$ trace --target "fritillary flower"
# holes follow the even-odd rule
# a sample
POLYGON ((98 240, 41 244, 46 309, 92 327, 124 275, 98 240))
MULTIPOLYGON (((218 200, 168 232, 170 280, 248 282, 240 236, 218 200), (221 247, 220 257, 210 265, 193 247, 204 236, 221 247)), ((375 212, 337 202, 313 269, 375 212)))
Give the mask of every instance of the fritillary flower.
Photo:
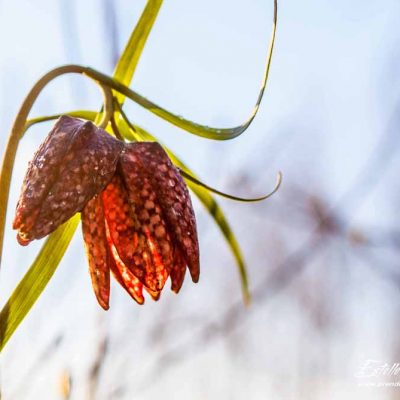
POLYGON ((147 291, 154 300, 158 299, 169 276, 172 290, 177 293, 181 288, 187 266, 194 282, 199 280, 199 250, 194 213, 187 187, 179 172, 160 145, 154 142, 140 142, 127 144, 116 139, 90 122, 86 122, 63 115, 57 122, 29 165, 18 203, 13 226, 18 232, 17 237, 20 244, 25 245, 31 241, 46 236, 79 211, 82 215, 83 234, 93 287, 99 304, 106 310, 109 306, 110 282, 110 271, 116 279, 139 304, 144 303, 143 288, 147 291))

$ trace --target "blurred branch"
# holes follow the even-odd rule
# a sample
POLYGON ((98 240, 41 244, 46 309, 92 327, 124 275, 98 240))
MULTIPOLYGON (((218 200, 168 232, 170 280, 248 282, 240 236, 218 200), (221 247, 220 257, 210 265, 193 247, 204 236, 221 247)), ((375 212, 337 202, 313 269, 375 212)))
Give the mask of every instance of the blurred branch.
POLYGON ((61 396, 62 396, 63 400, 69 400, 71 397, 72 381, 72 377, 68 370, 64 370, 66 371, 63 371, 60 377, 60 380, 59 384, 61 396))
POLYGON ((396 286, 396 288, 400 288, 400 265, 395 268, 388 266, 388 264, 383 262, 377 258, 375 252, 370 248, 358 248, 352 253, 358 256, 361 261, 378 275, 382 277, 386 280, 392 284, 396 286))
POLYGON ((89 374, 88 381, 89 387, 88 396, 88 400, 96 400, 97 396, 97 391, 99 383, 100 374, 107 354, 108 346, 108 336, 104 336, 100 338, 98 346, 97 355, 90 369, 89 374))

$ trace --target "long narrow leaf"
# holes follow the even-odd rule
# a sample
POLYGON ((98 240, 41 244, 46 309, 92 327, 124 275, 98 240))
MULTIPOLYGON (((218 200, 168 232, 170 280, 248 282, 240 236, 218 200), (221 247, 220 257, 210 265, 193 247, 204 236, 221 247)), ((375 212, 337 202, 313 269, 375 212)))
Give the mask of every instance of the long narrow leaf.
POLYGON ((49 121, 58 119, 61 115, 67 115, 69 116, 83 119, 93 121, 95 120, 98 113, 94 111, 82 110, 73 110, 75 111, 71 111, 60 114, 54 114, 46 116, 36 117, 28 120, 25 125, 25 131, 24 133, 31 127, 36 124, 49 121))
POLYGON ((130 83, 120 80, 113 80, 95 70, 87 69, 87 75, 99 80, 106 84, 156 115, 174 125, 191 133, 205 138, 217 140, 228 140, 236 137, 240 135, 247 129, 254 119, 257 113, 264 94, 269 74, 274 46, 276 33, 277 19, 277 0, 274 0, 273 24, 264 72, 257 100, 253 109, 246 121, 238 126, 231 128, 214 128, 191 121, 169 111, 165 109, 136 92, 126 87, 130 83))
POLYGON ((42 292, 50 280, 58 266, 70 242, 79 222, 79 215, 78 214, 51 234, 30 268, 16 288, 0 313, 0 351, 2 350, 9 339, 27 314, 42 292))
POLYGON ((277 180, 276 184, 273 190, 267 194, 260 197, 254 198, 244 198, 225 193, 210 186, 202 182, 198 179, 194 177, 184 170, 179 171, 185 179, 190 181, 195 184, 204 188, 205 189, 225 198, 232 200, 243 202, 259 202, 267 199, 275 194, 279 188, 281 184, 282 180, 282 173, 280 172, 278 173, 277 180))
MULTIPOLYGON (((121 56, 117 64, 113 75, 115 79, 128 86, 129 86, 136 68, 146 42, 162 4, 163 0, 148 0, 145 8, 134 30, 131 35, 121 56)), ((117 93, 116 97, 120 104, 123 104, 125 96, 121 93, 117 93)))

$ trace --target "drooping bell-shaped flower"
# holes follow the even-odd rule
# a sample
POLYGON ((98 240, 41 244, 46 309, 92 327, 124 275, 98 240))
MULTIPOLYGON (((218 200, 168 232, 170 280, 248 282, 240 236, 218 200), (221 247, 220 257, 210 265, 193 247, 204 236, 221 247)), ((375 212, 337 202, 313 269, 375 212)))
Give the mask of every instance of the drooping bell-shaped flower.
POLYGON ((121 155, 116 174, 100 195, 92 199, 86 206, 82 213, 83 231, 94 288, 100 304, 104 306, 108 301, 109 284, 108 271, 112 271, 118 280, 138 303, 143 303, 142 288, 146 289, 154 299, 158 299, 166 280, 170 276, 172 290, 178 292, 182 285, 187 265, 195 283, 199 279, 199 253, 195 217, 186 185, 179 173, 159 144, 140 142, 126 145, 121 155))
POLYGON ((166 281, 170 276, 172 290, 178 292, 182 285, 187 265, 194 283, 199 280, 199 250, 194 213, 186 184, 177 169, 159 144, 143 142, 126 144, 113 138, 90 122, 85 122, 68 117, 61 117, 35 155, 28 169, 17 208, 14 226, 18 231, 18 239, 21 244, 27 244, 32 240, 44 237, 78 212, 82 212, 82 226, 85 245, 93 287, 99 303, 105 310, 109 307, 110 272, 139 304, 144 303, 143 288, 154 298, 158 299, 166 281))
POLYGON ((110 180, 115 172, 119 156, 123 148, 123 144, 90 122, 86 122, 66 116, 61 116, 30 162, 24 181, 17 207, 13 226, 18 232, 17 238, 21 244, 26 244, 35 239, 39 239, 47 235, 82 209, 91 198, 102 190, 110 180))

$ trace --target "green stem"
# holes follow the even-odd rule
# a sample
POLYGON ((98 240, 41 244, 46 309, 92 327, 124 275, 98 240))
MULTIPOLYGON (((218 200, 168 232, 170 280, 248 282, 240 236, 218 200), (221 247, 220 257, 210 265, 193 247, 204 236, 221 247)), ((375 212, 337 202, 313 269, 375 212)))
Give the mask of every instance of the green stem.
POLYGON ((108 86, 101 84, 100 85, 100 86, 103 92, 103 101, 104 111, 101 112, 97 114, 96 123, 98 118, 99 120, 97 124, 99 128, 106 129, 107 126, 113 115, 114 110, 113 103, 113 95, 111 90, 108 86))

